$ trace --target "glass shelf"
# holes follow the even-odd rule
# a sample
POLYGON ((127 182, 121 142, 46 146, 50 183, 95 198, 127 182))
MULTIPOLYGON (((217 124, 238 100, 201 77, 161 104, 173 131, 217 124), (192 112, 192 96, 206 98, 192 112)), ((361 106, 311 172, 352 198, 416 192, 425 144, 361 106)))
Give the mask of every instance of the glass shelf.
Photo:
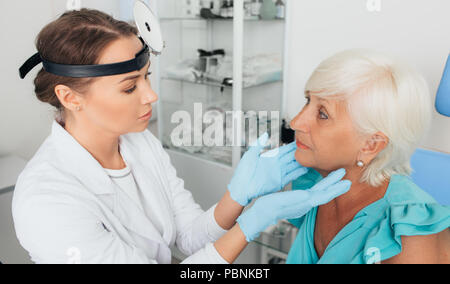
POLYGON ((196 80, 197 81, 177 78, 164 76, 160 78, 164 80, 176 81, 186 83, 201 85, 209 86, 213 87, 226 88, 232 88, 232 86, 225 85, 218 82, 212 81, 206 79, 196 80))
POLYGON ((275 251, 281 255, 286 257, 289 252, 292 245, 298 233, 298 229, 287 221, 283 220, 276 225, 270 227, 260 234, 258 238, 253 241, 255 244, 259 245, 264 249, 275 251))
POLYGON ((193 152, 189 151, 187 147, 177 147, 169 145, 166 142, 163 146, 164 148, 169 150, 174 151, 197 158, 220 164, 224 166, 230 167, 232 166, 231 155, 231 151, 228 156, 227 154, 225 157, 225 155, 221 158, 216 157, 210 154, 208 150, 210 150, 209 148, 205 147, 201 150, 197 152, 193 152))
MULTIPOLYGON (((231 88, 234 86, 230 85, 225 85, 218 82, 212 81, 207 79, 193 80, 184 79, 171 77, 164 76, 160 78, 164 80, 176 81, 186 83, 215 87, 222 88, 231 88)), ((276 78, 267 81, 252 85, 244 86, 244 89, 252 88, 269 84, 278 83, 283 82, 282 78, 276 78)))

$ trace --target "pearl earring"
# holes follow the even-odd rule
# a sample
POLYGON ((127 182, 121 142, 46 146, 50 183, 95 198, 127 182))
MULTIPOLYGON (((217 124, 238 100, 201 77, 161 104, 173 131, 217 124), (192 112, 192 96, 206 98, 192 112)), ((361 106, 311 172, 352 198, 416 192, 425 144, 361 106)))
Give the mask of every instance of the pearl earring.
POLYGON ((357 164, 358 167, 364 167, 364 162, 362 161, 358 161, 357 164))

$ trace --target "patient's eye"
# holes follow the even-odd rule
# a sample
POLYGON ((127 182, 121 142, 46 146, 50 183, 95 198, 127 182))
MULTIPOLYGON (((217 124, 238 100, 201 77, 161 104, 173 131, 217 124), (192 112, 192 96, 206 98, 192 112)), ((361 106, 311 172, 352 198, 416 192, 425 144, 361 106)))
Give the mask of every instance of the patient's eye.
POLYGON ((321 110, 319 110, 319 118, 325 120, 329 118, 327 114, 321 110))
POLYGON ((311 99, 310 97, 305 97, 307 101, 306 104, 307 105, 310 103, 311 99))

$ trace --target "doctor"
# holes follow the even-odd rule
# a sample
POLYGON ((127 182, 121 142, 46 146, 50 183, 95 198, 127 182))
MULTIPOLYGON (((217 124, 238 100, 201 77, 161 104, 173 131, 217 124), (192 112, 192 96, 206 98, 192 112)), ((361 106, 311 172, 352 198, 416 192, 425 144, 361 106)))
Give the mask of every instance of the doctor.
POLYGON ((349 189, 350 181, 342 181, 345 170, 336 171, 310 190, 293 192, 274 193, 308 171, 295 161, 296 144, 281 147, 271 155, 260 155, 268 138, 264 134, 243 157, 222 199, 205 213, 184 187, 161 144, 147 129, 152 113, 152 105, 158 98, 151 88, 148 76, 150 48, 138 35, 138 31, 127 23, 118 21, 99 11, 83 9, 66 13, 43 29, 37 37, 36 45, 38 52, 20 68, 22 78, 39 63, 44 64, 34 81, 37 98, 57 108, 59 114, 53 123, 51 134, 44 142, 18 179, 13 200, 13 216, 18 239, 35 263, 171 263, 171 247, 176 246, 188 256, 184 263, 233 263, 249 242, 268 226, 280 219, 301 217, 314 207, 328 202, 349 189), (259 196, 254 206, 241 215, 244 207, 259 196))

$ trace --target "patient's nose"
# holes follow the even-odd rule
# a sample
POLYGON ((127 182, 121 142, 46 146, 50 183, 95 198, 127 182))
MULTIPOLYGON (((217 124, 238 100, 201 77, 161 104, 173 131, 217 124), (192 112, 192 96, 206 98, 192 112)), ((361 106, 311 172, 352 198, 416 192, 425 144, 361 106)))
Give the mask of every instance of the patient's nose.
POLYGON ((304 108, 296 117, 292 120, 290 125, 293 130, 306 133, 310 131, 308 116, 308 115, 304 108))

